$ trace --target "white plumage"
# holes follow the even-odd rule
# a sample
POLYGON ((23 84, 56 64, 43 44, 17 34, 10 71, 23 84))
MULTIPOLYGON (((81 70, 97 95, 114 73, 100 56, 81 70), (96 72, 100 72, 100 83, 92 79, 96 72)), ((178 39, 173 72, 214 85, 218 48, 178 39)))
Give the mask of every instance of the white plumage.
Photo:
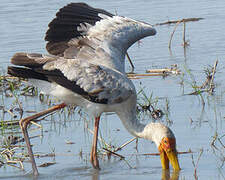
MULTIPOLYGON (((98 126, 100 115, 104 112, 115 112, 119 117, 128 131, 134 136, 154 141, 159 149, 164 142, 163 138, 176 139, 170 129, 162 124, 158 123, 141 124, 136 115, 136 91, 132 81, 127 78, 125 71, 124 64, 125 54, 128 48, 134 43, 142 38, 155 35, 156 31, 151 25, 124 17, 118 16, 110 16, 103 10, 96 9, 102 13, 96 13, 94 19, 101 19, 93 24, 86 22, 82 22, 75 30, 83 36, 73 38, 66 42, 53 42, 54 47, 62 46, 65 47, 63 51, 59 50, 61 55, 57 55, 53 50, 49 50, 51 54, 55 54, 55 56, 36 54, 19 53, 15 54, 11 61, 13 64, 26 67, 28 68, 8 67, 9 74, 30 79, 39 86, 40 82, 44 81, 46 87, 42 90, 47 90, 46 93, 54 96, 60 99, 65 103, 81 106, 88 112, 90 116, 95 117, 95 133, 91 155, 91 162, 95 168, 99 168, 97 156, 97 146, 98 126)), ((174 159, 172 163, 175 169, 180 169, 176 155, 176 144, 169 144, 174 152, 174 159)), ((83 6, 86 13, 90 11, 90 6, 83 4, 75 4, 71 5, 75 8, 83 6)), ((33 171, 38 174, 35 162, 33 162, 33 171)), ((168 164, 162 166, 167 168, 168 164)), ((59 12, 63 13, 63 9, 59 12)), ((75 18, 80 15, 76 15, 75 18)))

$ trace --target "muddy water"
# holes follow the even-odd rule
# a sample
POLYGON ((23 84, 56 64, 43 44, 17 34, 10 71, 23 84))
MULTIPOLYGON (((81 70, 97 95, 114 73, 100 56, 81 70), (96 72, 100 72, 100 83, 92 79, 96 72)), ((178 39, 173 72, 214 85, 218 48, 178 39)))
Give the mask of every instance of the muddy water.
MULTIPOLYGON (((171 33, 175 25, 156 26, 157 36, 144 39, 139 45, 135 44, 129 51, 135 65, 135 72, 141 73, 150 68, 160 68, 169 67, 173 64, 177 64, 183 75, 165 77, 167 78, 156 77, 134 80, 137 90, 144 88, 146 94, 150 95, 152 92, 154 98, 159 97, 159 108, 165 108, 166 98, 169 103, 168 119, 165 115, 161 121, 172 128, 177 138, 178 151, 193 151, 193 159, 191 154, 179 155, 180 163, 182 169, 179 175, 170 173, 174 179, 194 179, 195 163, 198 179, 224 179, 224 151, 225 137, 221 137, 225 134, 224 109, 224 62, 225 56, 224 15, 225 2, 221 0, 216 2, 208 0, 204 1, 168 1, 152 1, 146 2, 130 0, 108 2, 99 0, 100 1, 85 1, 93 6, 103 8, 109 11, 154 24, 170 20, 194 17, 200 17, 205 19, 198 22, 191 22, 186 24, 186 38, 190 44, 185 50, 182 46, 182 25, 178 26, 173 38, 171 51, 168 50, 168 44, 171 33), (204 69, 213 65, 217 58, 219 62, 215 78, 216 89, 213 97, 206 93, 196 96, 184 95, 193 92, 192 86, 194 79, 199 86, 205 79, 204 69), (215 142, 216 149, 211 146, 215 134, 219 135, 215 142)), ((165 176, 161 170, 159 156, 142 156, 137 154, 157 152, 155 145, 144 140, 139 140, 137 153, 136 144, 132 143, 119 152, 126 157, 126 162, 113 157, 109 160, 105 157, 100 160, 101 171, 97 172, 91 166, 89 162, 89 154, 91 145, 92 135, 87 129, 87 125, 92 130, 92 122, 83 114, 77 112, 68 118, 67 113, 57 114, 42 122, 43 130, 33 131, 32 135, 42 135, 42 138, 33 138, 32 142, 36 154, 56 153, 55 157, 36 158, 38 166, 45 162, 56 162, 56 164, 45 168, 38 168, 41 174, 38 179, 145 179, 160 179, 165 176)), ((49 1, 37 0, 32 2, 27 0, 22 1, 18 0, 10 1, 2 0, 0 10, 0 57, 1 67, 4 71, 9 63, 10 57, 17 51, 46 53, 44 37, 48 22, 53 18, 57 10, 70 1, 49 1)), ((103 115, 101 123, 101 135, 107 143, 118 146, 133 138, 124 128, 116 115, 103 115)), ((33 179, 28 173, 31 168, 30 163, 25 163, 25 172, 15 168, 7 166, 0 168, 0 177, 4 179, 33 179)), ((45 103, 40 104, 38 98, 27 98, 21 97, 22 104, 28 110, 40 111, 48 107, 45 103)), ((0 103, 10 107, 14 100, 8 98, 3 101, 1 98, 0 103)), ((153 120, 145 116, 145 122, 153 120)), ((127 71, 131 70, 128 63, 127 71)))

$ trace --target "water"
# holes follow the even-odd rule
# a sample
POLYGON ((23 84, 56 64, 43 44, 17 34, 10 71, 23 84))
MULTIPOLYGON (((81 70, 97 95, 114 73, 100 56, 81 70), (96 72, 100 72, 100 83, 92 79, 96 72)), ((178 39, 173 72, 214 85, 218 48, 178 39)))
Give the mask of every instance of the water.
MULTIPOLYGON (((168 67, 173 64, 177 64, 185 76, 171 76, 166 78, 156 77, 147 78, 140 80, 134 80, 137 90, 143 87, 149 96, 152 92, 154 97, 168 98, 170 111, 169 118, 172 122, 171 126, 177 138, 177 147, 179 151, 186 151, 190 149, 194 152, 193 156, 195 164, 202 148, 203 152, 197 167, 197 174, 200 179, 224 179, 224 147, 216 140, 216 146, 220 149, 216 150, 210 145, 216 132, 219 138, 225 134, 224 127, 224 86, 223 82, 224 78, 225 38, 224 34, 225 2, 221 0, 217 1, 203 0, 196 1, 190 0, 171 1, 167 0, 161 1, 143 1, 125 0, 107 2, 101 0, 97 1, 84 1, 92 6, 102 8, 114 13, 155 24, 169 20, 174 20, 193 17, 200 17, 205 19, 197 22, 186 23, 186 38, 190 43, 185 52, 182 46, 182 25, 178 26, 173 38, 171 52, 168 49, 169 37, 175 26, 156 26, 157 36, 147 38, 141 41, 140 47, 136 44, 128 50, 135 66, 135 72, 143 73, 147 69, 168 67), (215 96, 209 96, 205 92, 202 97, 206 105, 203 106, 201 97, 182 95, 193 91, 190 84, 192 81, 186 69, 190 69, 199 85, 205 80, 204 68, 214 64, 217 58, 219 62, 215 78, 216 88, 215 96), (184 86, 179 85, 184 79, 184 86)), ((109 161, 105 159, 100 161, 101 171, 97 172, 93 170, 89 162, 89 158, 92 136, 86 129, 86 123, 92 128, 92 123, 87 118, 81 117, 77 113, 68 119, 62 115, 55 115, 51 121, 43 122, 43 138, 31 140, 34 145, 34 152, 48 153, 55 150, 56 158, 37 158, 37 164, 50 161, 56 161, 55 165, 44 168, 39 168, 41 175, 39 179, 125 179, 161 179, 162 175, 159 157, 152 156, 148 157, 142 156, 136 156, 135 143, 129 145, 119 153, 125 156, 132 169, 127 165, 125 161, 121 161, 117 158, 113 158, 109 161), (74 142, 74 144, 66 144, 66 140, 74 142), (81 150, 84 157, 78 157, 81 150)), ((10 1, 2 0, 0 10, 0 55, 1 69, 6 70, 12 55, 17 52, 30 52, 47 53, 45 49, 44 35, 48 24, 55 15, 57 10, 70 1, 49 1, 37 0, 32 2, 27 0, 22 1, 18 0, 10 1)), ((133 137, 125 129, 116 115, 103 115, 101 123, 101 134, 107 142, 111 142, 116 145, 122 144, 133 137)), ((179 156, 181 168, 179 179, 194 179, 194 168, 190 154, 179 156)), ((0 169, 0 177, 7 179, 28 179, 33 178, 18 169, 6 167, 0 169)), ((47 108, 46 104, 40 105, 37 98, 22 98, 23 106, 30 110, 34 109, 38 111, 47 108)), ((139 153, 157 152, 155 145, 144 140, 139 140, 138 147, 139 153)), ((28 172, 31 167, 27 162, 24 167, 28 172)), ((8 100, 4 103, 10 106, 11 100, 8 100)), ((225 145, 225 137, 220 139, 225 145)), ((164 107, 164 102, 163 98, 160 104, 164 107)), ((130 71, 128 63, 126 67, 130 71)), ((167 122, 164 117, 162 121, 167 122)))

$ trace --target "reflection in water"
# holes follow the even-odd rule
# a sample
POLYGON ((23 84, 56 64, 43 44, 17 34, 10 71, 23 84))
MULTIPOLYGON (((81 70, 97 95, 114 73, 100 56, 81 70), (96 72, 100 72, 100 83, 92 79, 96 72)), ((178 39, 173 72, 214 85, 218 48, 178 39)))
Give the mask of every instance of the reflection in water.
POLYGON ((173 171, 171 178, 170 175, 170 171, 168 170, 162 170, 162 178, 160 179, 165 180, 178 180, 179 178, 180 171, 173 171))
POLYGON ((99 176, 99 170, 96 170, 92 175, 92 180, 99 180, 100 179, 99 176))

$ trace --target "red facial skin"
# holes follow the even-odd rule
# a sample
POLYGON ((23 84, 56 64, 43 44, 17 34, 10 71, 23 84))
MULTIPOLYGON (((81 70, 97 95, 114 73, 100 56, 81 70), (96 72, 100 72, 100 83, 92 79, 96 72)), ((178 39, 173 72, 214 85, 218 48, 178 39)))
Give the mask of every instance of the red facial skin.
POLYGON ((158 148, 158 149, 160 153, 160 157, 162 165, 162 168, 165 169, 169 169, 169 159, 167 155, 168 152, 174 152, 176 155, 176 140, 177 139, 173 138, 164 137, 161 142, 158 148))

